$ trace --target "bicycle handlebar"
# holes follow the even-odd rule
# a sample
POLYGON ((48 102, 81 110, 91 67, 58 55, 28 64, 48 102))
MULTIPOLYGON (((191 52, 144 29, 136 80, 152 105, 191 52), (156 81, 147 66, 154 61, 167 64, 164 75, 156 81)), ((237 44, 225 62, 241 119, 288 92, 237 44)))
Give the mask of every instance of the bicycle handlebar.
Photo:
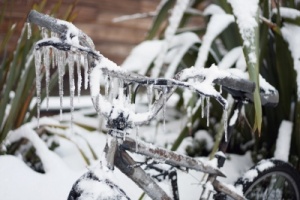
MULTIPOLYGON (((222 96, 220 92, 216 91, 213 85, 217 84, 223 87, 234 96, 241 96, 242 100, 252 101, 255 87, 255 83, 248 80, 237 77, 224 70, 219 70, 215 67, 198 69, 192 68, 185 69, 175 75, 173 79, 165 78, 152 78, 145 76, 128 72, 122 69, 94 49, 94 45, 92 41, 87 35, 70 23, 50 17, 42 14, 32 9, 28 16, 27 22, 35 24, 41 27, 44 27, 58 34, 58 38, 53 38, 43 39, 37 42, 35 49, 38 50, 45 46, 51 46, 57 49, 69 52, 69 51, 80 52, 86 54, 88 61, 88 66, 92 75, 97 70, 101 70, 103 74, 115 78, 121 79, 124 81, 149 86, 151 85, 166 88, 161 92, 159 97, 154 103, 151 110, 146 113, 141 114, 130 111, 123 106, 115 105, 103 98, 100 93, 96 94, 91 91, 92 100, 97 111, 107 118, 112 118, 112 114, 117 112, 116 118, 120 117, 121 112, 123 118, 127 118, 128 123, 127 126, 140 125, 147 123, 155 116, 164 105, 164 101, 170 97, 177 87, 187 88, 201 95, 214 98, 222 105, 224 109, 227 109, 227 102, 222 96)), ((275 98, 273 103, 277 103, 275 98)), ((263 104, 267 102, 269 101, 263 101, 263 104)))

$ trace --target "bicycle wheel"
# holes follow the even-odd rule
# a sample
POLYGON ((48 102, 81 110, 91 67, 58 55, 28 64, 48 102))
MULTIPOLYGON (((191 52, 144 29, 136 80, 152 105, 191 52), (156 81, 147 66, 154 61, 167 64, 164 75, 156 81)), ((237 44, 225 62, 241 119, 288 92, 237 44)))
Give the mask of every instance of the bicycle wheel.
POLYGON ((247 199, 264 200, 285 199, 292 200, 290 199, 300 200, 300 180, 299 173, 289 164, 285 162, 279 160, 275 160, 271 159, 262 161, 245 173, 246 174, 235 183, 236 187, 242 187, 244 195, 247 199))
POLYGON ((68 197, 68 200, 130 200, 130 199, 121 188, 108 179, 107 178, 103 179, 99 179, 99 177, 91 171, 89 171, 79 178, 73 185, 68 197))

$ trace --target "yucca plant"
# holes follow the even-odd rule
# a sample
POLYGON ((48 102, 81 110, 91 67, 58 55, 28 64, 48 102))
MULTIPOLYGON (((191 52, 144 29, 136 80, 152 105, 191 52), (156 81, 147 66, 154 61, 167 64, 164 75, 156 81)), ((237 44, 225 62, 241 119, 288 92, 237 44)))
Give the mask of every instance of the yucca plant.
MULTIPOLYGON (((0 52, 3 59, 1 63, 0 72, 0 92, 1 96, 0 101, 0 147, 1 145, 0 154, 14 154, 25 142, 24 140, 20 140, 11 144, 6 144, 6 137, 10 131, 18 128, 25 123, 30 122, 37 112, 37 103, 35 99, 36 92, 35 81, 34 52, 33 48, 36 41, 41 37, 39 31, 35 28, 31 30, 30 24, 26 24, 26 15, 24 15, 23 21, 18 23, 24 24, 15 48, 13 52, 7 53, 7 45, 10 45, 10 39, 14 32, 16 24, 12 24, 0 46, 0 52)), ((36 163, 39 163, 39 159, 35 156, 34 149, 29 144, 29 148, 23 152, 24 159, 31 163, 32 167, 36 163)), ((44 89, 41 92, 41 100, 43 100, 49 93, 55 85, 57 81, 57 73, 52 73, 54 74, 50 77, 49 92, 44 89)), ((72 21, 76 16, 73 12, 76 3, 74 2, 69 7, 63 18, 64 20, 72 21)), ((1 11, 1 18, 0 22, 3 23, 3 19, 5 12, 9 12, 4 8, 8 5, 13 5, 15 2, 3 1, 3 8, 1 11)), ((48 14, 53 15, 57 14, 61 6, 61 1, 58 1, 52 8, 48 14)), ((33 9, 41 11, 44 10, 47 0, 44 0, 39 3, 33 5, 33 9)), ((36 131, 40 134, 51 135, 52 133, 43 128, 36 131)), ((52 149, 56 147, 57 143, 52 143, 49 148, 52 149)), ((39 171, 38 167, 33 167, 39 171)), ((43 71, 43 76, 45 75, 43 71)))
MULTIPOLYGON (((222 68, 239 68, 247 71, 251 80, 256 83, 256 89, 254 95, 254 104, 246 106, 244 117, 239 119, 235 136, 231 142, 229 151, 242 152, 247 151, 246 144, 252 144, 253 155, 255 160, 273 156, 276 140, 282 120, 288 121, 293 124, 290 160, 294 162, 300 155, 299 143, 300 139, 299 91, 297 83, 298 61, 297 48, 293 41, 298 44, 296 36, 291 31, 299 28, 299 14, 297 2, 293 0, 287 1, 245 1, 221 0, 208 2, 203 0, 189 1, 181 1, 170 0, 161 2, 157 9, 155 18, 144 42, 136 47, 124 63, 123 67, 154 76, 163 76, 170 77, 183 68, 192 66, 205 67, 210 67, 212 63, 216 63, 222 68), (279 105, 275 108, 262 107, 259 96, 259 83, 264 80, 259 78, 259 74, 278 90, 280 97, 279 105), (200 24, 188 22, 195 19, 203 22, 200 24), (135 58, 137 54, 143 58, 143 62, 135 58), (152 50, 145 51, 147 47, 152 50), (243 143, 245 148, 240 148, 243 143), (138 64, 132 66, 133 62, 138 64)), ((204 119, 193 129, 207 129, 218 141, 224 131, 216 126, 206 127, 206 123, 204 119)), ((172 150, 176 149, 184 138, 191 133, 191 126, 186 126, 173 145, 172 150)), ((210 118, 217 121, 221 120, 220 109, 211 102, 210 118)), ((201 115, 201 106, 191 117, 188 123, 197 121, 201 115)), ((191 97, 185 106, 195 106, 195 99, 191 97)), ((183 106, 184 97, 178 103, 178 108, 183 106)))

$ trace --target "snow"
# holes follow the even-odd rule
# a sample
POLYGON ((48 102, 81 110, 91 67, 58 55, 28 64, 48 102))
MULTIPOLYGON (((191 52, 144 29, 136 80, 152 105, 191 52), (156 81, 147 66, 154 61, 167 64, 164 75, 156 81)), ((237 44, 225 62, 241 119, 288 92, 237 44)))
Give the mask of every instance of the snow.
POLYGON ((260 173, 274 166, 274 163, 269 160, 263 160, 261 161, 252 169, 246 172, 243 176, 243 178, 245 181, 252 182, 259 174, 260 173))
POLYGON ((263 160, 261 161, 260 161, 256 167, 256 169, 260 172, 262 172, 274 166, 275 164, 269 160, 263 160))
POLYGON ((258 173, 256 169, 253 169, 248 171, 244 174, 243 179, 245 180, 249 180, 247 181, 252 182, 254 179, 255 178, 258 176, 258 173))
POLYGON ((198 56, 195 65, 196 68, 200 68, 204 67, 206 62, 211 45, 213 41, 224 29, 228 27, 228 25, 234 22, 234 18, 232 15, 226 14, 215 14, 211 16, 209 23, 208 23, 206 32, 204 36, 203 37, 201 47, 200 45, 198 56))
MULTIPOLYGON (((60 163, 64 163, 65 167, 57 167, 57 170, 51 170, 51 173, 41 174, 34 172, 30 169, 18 158, 10 156, 0 156, 0 189, 0 194, 3 199, 49 199, 66 199, 72 185, 81 175, 87 171, 86 165, 74 143, 63 138, 59 138, 60 147, 52 154, 58 155, 58 161, 52 160, 50 155, 49 160, 53 162, 54 167, 60 163), (32 192, 32 188, 37 188, 36 192, 32 192)), ((178 171, 179 194, 181 199, 199 199, 202 190, 200 184, 203 173, 190 170, 189 173, 182 171, 178 171)), ((99 165, 99 160, 94 160, 92 165, 87 168, 94 172, 99 177, 108 177, 121 187, 131 199, 138 199, 142 192, 133 182, 126 177, 117 169, 111 174, 103 173, 99 165)), ((252 165, 250 153, 245 156, 230 155, 231 159, 226 162, 224 168, 225 173, 231 178, 226 181, 232 184, 244 171, 252 165)), ((101 161, 106 140, 106 136, 98 132, 92 132, 80 130, 89 142, 101 161)), ((172 141, 177 137, 179 129, 178 125, 182 123, 180 119, 176 121, 166 121, 166 134, 158 134, 155 136, 158 143, 165 145, 165 142, 172 141)), ((140 127, 140 138, 147 137, 151 139, 150 133, 155 135, 155 126, 150 126, 140 127)), ((40 122, 40 126, 48 125, 52 124, 56 126, 59 122, 50 118, 41 118, 40 122)), ((205 132, 200 132, 196 134, 196 138, 207 138, 209 146, 213 144, 212 138, 209 139, 209 135, 205 136, 205 132)), ((102 184, 84 182, 83 185, 92 189, 102 184)), ((28 128, 31 129, 36 127, 37 123, 32 123, 24 131, 28 132, 28 128)), ((84 145, 79 143, 81 148, 88 155, 87 150, 84 145)), ((164 183, 162 183, 164 188, 168 191, 169 187, 164 183)), ((78 128, 74 125, 75 133, 78 128)), ((98 192, 102 189, 92 191, 98 192)), ((199 158, 203 160, 208 158, 199 158)), ((16 134, 20 134, 19 130, 16 134)))
MULTIPOLYGON (((298 17, 300 17, 300 12, 297 10, 292 8, 284 7, 280 7, 279 10, 281 17, 285 18, 296 19, 298 17)), ((274 8, 272 11, 272 13, 277 14, 278 10, 277 12, 277 8, 274 8)))
POLYGON ((40 174, 33 171, 22 161, 14 156, 7 155, 5 156, 0 156, 0 186, 1 188, 0 193, 1 199, 6 200, 22 199, 41 200, 39 199, 50 200, 55 199, 60 200, 67 199, 68 194, 70 189, 72 185, 76 180, 76 174, 75 174, 69 170, 63 170, 62 168, 60 172, 56 172, 45 174, 40 174))
POLYGON ((192 87, 196 89, 204 94, 212 96, 218 96, 219 92, 213 87, 213 81, 218 78, 223 78, 227 76, 227 77, 231 75, 230 73, 224 70, 220 70, 216 65, 213 65, 209 68, 199 68, 201 69, 194 67, 188 68, 184 70, 181 76, 181 80, 184 80, 192 77, 196 77, 198 76, 201 78, 205 78, 202 82, 198 81, 194 81, 192 87))
POLYGON ((189 0, 177 0, 175 5, 169 18, 169 24, 164 33, 164 35, 166 42, 162 47, 160 51, 160 53, 157 57, 154 62, 154 66, 152 70, 152 77, 158 77, 162 66, 164 64, 164 60, 168 50, 170 46, 170 44, 179 26, 182 17, 189 4, 189 0))
POLYGON ((291 121, 283 120, 281 123, 276 143, 276 148, 274 153, 274 157, 277 159, 282 160, 288 162, 289 158, 289 154, 290 148, 291 138, 292 134, 293 124, 291 121))
POLYGON ((208 16, 208 15, 221 14, 226 14, 224 10, 219 6, 215 4, 209 4, 211 5, 207 6, 203 12, 203 15, 208 16))
POLYGON ((143 13, 138 13, 130 15, 125 15, 118 17, 114 18, 113 21, 115 23, 124 21, 136 19, 143 18, 156 15, 158 13, 154 11, 155 12, 143 13))
MULTIPOLYGON (((129 70, 134 70, 145 73, 145 71, 155 59, 155 66, 152 72, 157 77, 163 63, 169 64, 169 68, 165 76, 170 78, 174 75, 181 58, 193 44, 200 41, 194 33, 175 34, 182 16, 189 4, 189 0, 178 0, 172 12, 165 34, 165 41, 144 42, 133 50, 130 57, 123 64, 123 69, 97 52, 101 59, 95 61, 95 67, 89 71, 86 53, 80 54, 67 53, 55 50, 55 56, 49 58, 49 48, 36 49, 35 56, 37 95, 36 100, 38 106, 38 119, 32 121, 9 133, 6 143, 11 143, 26 137, 32 144, 41 160, 45 170, 45 174, 40 174, 27 167, 21 159, 16 156, 0 156, 0 196, 4 199, 66 199, 69 192, 74 182, 81 176, 77 186, 85 191, 81 197, 86 200, 93 197, 102 198, 113 195, 113 198, 122 198, 118 195, 119 187, 109 187, 104 180, 114 180, 109 185, 115 184, 124 189, 129 197, 137 200, 142 192, 137 186, 118 170, 111 171, 106 168, 103 150, 108 137, 100 131, 87 131, 79 126, 81 125, 96 129, 100 126, 98 119, 85 116, 90 111, 85 110, 74 111, 76 102, 73 101, 75 92, 74 69, 74 63, 79 69, 83 63, 84 71, 84 88, 90 86, 91 97, 80 97, 81 79, 81 74, 78 74, 77 91, 81 102, 80 107, 91 106, 91 99, 97 112, 115 119, 122 113, 129 117, 128 121, 137 124, 146 120, 152 115, 151 104, 146 106, 146 113, 136 113, 137 108, 126 101, 123 91, 124 82, 102 73, 105 68, 112 73, 125 73, 129 70), (48 85, 50 59, 58 64, 59 78, 59 97, 55 99, 51 97, 44 102, 40 102, 41 84, 41 75, 40 71, 42 64, 46 65, 46 85, 48 85), (60 146, 53 151, 49 150, 47 145, 37 134, 35 130, 39 126, 43 127, 59 141, 60 146), (70 88, 70 97, 66 98, 63 95, 63 79, 67 63, 69 68, 70 88), (49 118, 39 118, 39 109, 47 108, 51 109, 60 108, 60 115, 49 118), (88 172, 93 173, 101 181, 93 181, 82 174, 88 172), (105 98, 100 93, 100 85, 105 79, 105 98), (75 123, 70 126, 58 121, 58 119, 75 123), (61 111, 67 106, 71 107, 69 114, 61 111), (169 51, 171 47, 178 47, 169 51), (118 99, 113 98, 118 94, 118 99)), ((233 73, 220 69, 214 65, 209 68, 202 68, 205 64, 211 43, 234 19, 232 15, 226 14, 220 7, 210 6, 204 11, 205 15, 212 15, 207 32, 204 38, 195 67, 184 70, 180 80, 191 79, 187 84, 191 90, 196 90, 211 96, 219 96, 221 92, 214 88, 213 81, 218 78, 233 77, 233 73)), ((178 136, 188 119, 179 113, 166 112, 169 105, 164 98, 162 112, 163 124, 158 126, 156 122, 150 122, 150 126, 136 127, 136 131, 127 134, 133 134, 135 138, 139 137, 148 142, 153 141, 159 146, 169 148, 178 136)), ((201 179, 205 174, 191 170, 190 172, 178 171, 179 187, 181 199, 198 199, 202 191, 201 179)), ((227 154, 222 156, 232 158, 225 163, 224 172, 229 177, 226 182, 231 184, 253 164, 251 160, 251 153, 247 151, 246 155, 240 156, 227 154)), ((68 27, 66 42, 80 48, 79 38, 83 33, 70 23, 58 20, 58 23, 68 27)), ((237 47, 225 56, 221 63, 222 68, 226 69, 243 58, 241 54, 241 47, 237 47)), ((209 124, 210 98, 202 95, 194 108, 189 107, 190 114, 195 112, 198 107, 206 105, 207 126, 209 124)), ((207 150, 213 149, 213 139, 208 132, 201 130, 195 133, 195 140, 205 140, 207 144, 207 150)), ((272 167, 272 163, 266 161, 259 164, 256 168, 257 170, 248 172, 244 177, 250 180, 257 176, 257 171, 262 171, 272 167)), ((200 157, 198 162, 216 169, 217 160, 200 157)), ((193 142, 192 137, 186 137, 177 151, 181 154, 185 154, 185 147, 193 142)), ((248 21, 249 9, 252 20, 252 10, 256 1, 249 1, 245 14, 248 21)), ((153 85, 147 91, 145 97, 151 103, 153 96, 153 85)), ((184 93, 184 105, 188 104, 191 93, 184 93)), ((235 9, 240 9, 238 1, 229 0, 235 9)), ((268 91, 274 88, 266 83, 262 83, 268 91)), ((231 126, 237 119, 236 113, 230 121, 231 126)), ((52 32, 50 40, 59 41, 52 32)), ((170 192, 166 183, 161 183, 166 191, 170 192)), ((281 133, 289 127, 283 123, 281 133)), ((255 62, 255 56, 250 54, 250 61, 255 62)), ((227 185, 230 189, 241 192, 231 185, 227 185)), ((246 21, 240 15, 237 22, 246 21)), ((227 114, 227 103, 224 109, 225 117, 227 114)), ((238 71, 240 78, 246 75, 238 71)), ((46 39, 46 30, 42 30, 43 34, 46 39)), ((251 22, 247 27, 254 26, 251 22)), ((212 189, 212 184, 207 186, 212 189)), ((226 130, 226 122, 223 126, 226 130)), ((136 158, 140 156, 132 155, 136 158)), ((176 105, 173 101, 172 106, 176 105)))
POLYGON ((147 70, 155 58, 159 53, 164 41, 154 40, 150 40, 152 41, 145 41, 141 43, 135 47, 133 49, 125 60, 122 65, 121 65, 123 69, 130 71, 138 71, 140 75, 141 74, 145 74, 145 70, 147 70))
POLYGON ((136 46, 130 53, 130 54, 125 60, 121 66, 123 70, 124 69, 128 71, 135 71, 141 74, 146 74, 146 73, 150 66, 161 54, 161 50, 164 46, 168 45, 169 52, 166 52, 166 55, 164 55, 164 63, 169 65, 168 70, 165 75, 165 77, 170 78, 173 76, 182 58, 189 48, 195 43, 200 41, 197 35, 190 32, 186 32, 181 34, 175 35, 169 40, 166 39, 162 40, 157 40, 145 41, 136 46))
POLYGON ((257 63, 257 59, 255 45, 255 40, 254 42, 256 28, 258 27, 258 23, 256 19, 258 14, 258 5, 259 1, 257 0, 226 0, 231 4, 233 11, 233 12, 236 17, 236 21, 239 28, 239 31, 243 41, 243 46, 249 49, 248 56, 248 62, 253 64, 257 63))
POLYGON ((300 38, 298 37, 297 37, 300 33, 300 28, 299 26, 287 23, 284 23, 282 29, 281 27, 281 32, 283 37, 287 42, 289 46, 289 49, 293 58, 294 66, 294 70, 295 70, 297 75, 296 79, 297 87, 297 98, 299 102, 300 100, 300 59, 299 61, 300 55, 300 51, 298 47, 299 47, 300 43, 300 38))
POLYGON ((236 17, 237 22, 245 46, 248 46, 248 40, 253 37, 254 32, 254 28, 258 26, 256 19, 255 20, 258 10, 258 0, 227 0, 231 5, 233 9, 233 12, 236 17))
POLYGON ((229 125, 232 126, 235 124, 238 118, 239 110, 237 109, 233 111, 235 112, 234 113, 232 117, 230 118, 229 125))
POLYGON ((44 168, 46 172, 57 171, 61 170, 66 168, 65 164, 60 160, 56 154, 49 150, 47 146, 45 144, 40 138, 37 134, 32 128, 30 124, 26 124, 13 131, 10 131, 7 140, 11 143, 16 141, 20 139, 21 138, 27 138, 32 144, 35 148, 37 154, 41 160, 43 164, 44 168))
POLYGON ((197 35, 193 33, 189 32, 187 32, 174 36, 174 37, 172 41, 172 45, 170 46, 178 47, 179 45, 179 48, 173 48, 174 53, 173 56, 171 51, 168 55, 166 55, 165 61, 166 63, 170 63, 164 77, 167 78, 172 78, 176 72, 177 68, 183 57, 192 45, 196 43, 196 42, 200 42, 200 41, 197 35), (170 62, 167 61, 170 60, 170 62))
POLYGON ((243 56, 243 52, 242 47, 236 47, 232 49, 223 57, 223 58, 218 65, 220 69, 227 69, 231 67, 238 61, 241 56, 243 56))

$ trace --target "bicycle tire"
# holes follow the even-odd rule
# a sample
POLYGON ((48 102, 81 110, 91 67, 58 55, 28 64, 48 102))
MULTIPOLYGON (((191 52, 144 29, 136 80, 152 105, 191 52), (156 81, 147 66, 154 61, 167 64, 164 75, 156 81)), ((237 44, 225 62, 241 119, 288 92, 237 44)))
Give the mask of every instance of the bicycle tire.
POLYGON ((106 179, 99 179, 96 174, 95 175, 92 171, 88 171, 77 180, 73 185, 71 191, 70 191, 67 199, 70 200, 80 200, 84 199, 93 200, 130 200, 130 199, 122 189, 117 185, 110 180, 105 178, 106 179))
POLYGON ((269 199, 287 199, 300 200, 300 176, 297 170, 295 169, 289 164, 279 160, 271 159, 269 160, 264 160, 254 166, 248 171, 247 171, 243 177, 239 178, 235 185, 237 188, 242 187, 243 192, 246 199, 264 200, 269 199))

